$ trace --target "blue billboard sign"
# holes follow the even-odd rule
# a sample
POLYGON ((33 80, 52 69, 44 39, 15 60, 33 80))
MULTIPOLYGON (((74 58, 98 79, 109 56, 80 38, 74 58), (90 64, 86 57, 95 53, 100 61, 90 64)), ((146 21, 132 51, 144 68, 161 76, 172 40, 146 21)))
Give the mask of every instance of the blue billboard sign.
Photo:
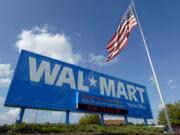
POLYGON ((144 118, 152 118, 152 114, 150 104, 148 98, 147 92, 145 86, 144 86, 117 78, 87 69, 50 58, 30 52, 23 50, 22 49, 19 59, 5 102, 5 106, 18 107, 41 109, 50 110, 62 111, 63 110, 75 112, 100 112, 109 114, 113 114, 128 115, 129 117, 144 118))

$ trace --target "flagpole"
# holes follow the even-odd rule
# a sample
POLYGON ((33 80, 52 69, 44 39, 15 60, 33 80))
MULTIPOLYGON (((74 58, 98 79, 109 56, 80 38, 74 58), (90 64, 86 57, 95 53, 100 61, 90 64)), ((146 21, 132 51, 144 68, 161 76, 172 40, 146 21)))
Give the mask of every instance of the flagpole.
POLYGON ((161 90, 160 85, 157 78, 156 72, 155 72, 151 57, 149 52, 148 48, 143 32, 138 18, 135 7, 133 0, 131 0, 131 1, 134 11, 138 24, 140 31, 143 41, 144 45, 147 55, 150 65, 155 81, 157 88, 160 98, 163 108, 167 122, 168 126, 168 129, 170 132, 173 131, 172 128, 168 113, 167 114, 167 110, 164 100, 161 90))

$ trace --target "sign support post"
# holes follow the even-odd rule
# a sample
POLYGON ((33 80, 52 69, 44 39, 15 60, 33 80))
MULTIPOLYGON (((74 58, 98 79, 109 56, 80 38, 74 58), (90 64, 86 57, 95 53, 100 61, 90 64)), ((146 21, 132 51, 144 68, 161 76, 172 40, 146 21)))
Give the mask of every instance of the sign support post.
POLYGON ((25 108, 23 107, 21 108, 20 109, 16 122, 16 124, 18 124, 22 123, 23 115, 24 117, 25 108))
POLYGON ((103 113, 100 113, 100 122, 101 126, 104 126, 104 117, 103 113))
POLYGON ((124 125, 128 125, 128 119, 126 114, 124 117, 124 125))
POLYGON ((69 113, 71 112, 67 111, 66 112, 66 116, 65 119, 66 117, 65 121, 66 125, 69 125, 69 113))
POLYGON ((147 118, 144 118, 144 122, 145 126, 148 126, 147 118))

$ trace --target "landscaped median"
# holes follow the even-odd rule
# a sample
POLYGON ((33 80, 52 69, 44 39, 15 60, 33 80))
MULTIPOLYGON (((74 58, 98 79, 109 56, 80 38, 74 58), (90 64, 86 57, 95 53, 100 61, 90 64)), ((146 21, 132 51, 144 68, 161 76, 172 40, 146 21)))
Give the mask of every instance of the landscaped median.
POLYGON ((128 135, 159 135, 163 134, 163 130, 159 128, 155 127, 151 127, 139 125, 132 125, 126 126, 122 125, 116 126, 108 126, 90 125, 67 125, 69 126, 62 124, 26 124, 22 123, 24 124, 14 125, 8 125, 0 126, 0 134, 5 134, 3 135, 10 134, 33 134, 47 134, 51 133, 51 135, 59 133, 65 134, 69 134, 73 135, 73 134, 77 135, 81 134, 94 134, 98 135, 105 134, 109 134, 128 135))

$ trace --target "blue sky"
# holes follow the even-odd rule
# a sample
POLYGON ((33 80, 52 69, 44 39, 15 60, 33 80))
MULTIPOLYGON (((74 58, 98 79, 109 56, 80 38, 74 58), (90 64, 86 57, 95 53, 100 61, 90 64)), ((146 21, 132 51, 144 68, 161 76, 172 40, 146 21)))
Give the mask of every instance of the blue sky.
MULTIPOLYGON (((54 57, 110 75, 123 79, 145 85, 147 87, 149 98, 152 108, 153 114, 156 120, 160 105, 160 100, 153 80, 151 71, 138 27, 137 27, 131 32, 128 43, 126 47, 113 63, 108 64, 104 63, 107 52, 105 48, 108 41, 114 33, 121 20, 121 18, 129 4, 130 0, 125 1, 121 0, 90 0, 56 0, 52 1, 48 0, 34 0, 28 1, 18 0, 14 1, 6 0, 0 0, 0 7, 0 72, 0 113, 3 113, 0 117, 1 123, 10 123, 15 121, 18 110, 3 107, 3 103, 8 90, 8 88, 19 54, 19 50, 22 48, 37 52, 54 57), (53 42, 57 38, 58 42, 53 42), (56 50, 55 54, 52 50, 56 50), (66 55, 66 58, 61 57, 66 55)), ((179 74, 180 62, 178 59, 180 56, 179 50, 180 20, 179 7, 180 1, 174 0, 172 2, 163 0, 151 1, 135 0, 135 4, 136 8, 152 58, 158 77, 166 103, 173 103, 180 99, 179 84, 180 78, 179 74)), ((55 121, 55 122, 63 121, 61 113, 40 111, 39 122, 50 121, 55 121), (48 113, 52 115, 49 119, 45 117, 48 113), (60 116, 59 121, 55 116, 60 116)), ((33 111, 33 116, 29 113, 33 110, 29 110, 25 117, 27 121, 31 121, 30 119, 35 116, 35 111, 33 111)), ((74 116, 71 117, 72 121, 76 121, 74 116)))

